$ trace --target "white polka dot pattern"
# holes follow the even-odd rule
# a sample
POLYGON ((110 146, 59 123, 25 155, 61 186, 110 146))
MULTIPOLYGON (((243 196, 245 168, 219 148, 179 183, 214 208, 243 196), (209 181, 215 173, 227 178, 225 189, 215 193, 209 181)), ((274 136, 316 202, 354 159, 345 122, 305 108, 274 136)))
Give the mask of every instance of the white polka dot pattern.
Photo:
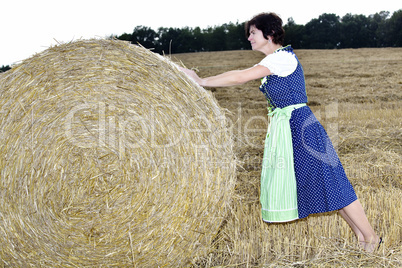
MULTIPOLYGON (((307 106, 294 110, 289 121, 292 135, 294 166, 297 188, 297 197, 299 218, 307 217, 310 214, 326 212, 340 209, 348 205, 357 199, 354 189, 347 178, 342 165, 325 130, 316 118, 309 107, 307 106)), ((271 108, 274 109, 307 102, 307 98, 305 86, 304 73, 301 65, 299 62, 296 70, 290 75, 285 77, 281 77, 274 75, 268 76, 260 88, 266 97, 271 108)), ((288 46, 282 49, 294 54, 292 47, 288 46)))

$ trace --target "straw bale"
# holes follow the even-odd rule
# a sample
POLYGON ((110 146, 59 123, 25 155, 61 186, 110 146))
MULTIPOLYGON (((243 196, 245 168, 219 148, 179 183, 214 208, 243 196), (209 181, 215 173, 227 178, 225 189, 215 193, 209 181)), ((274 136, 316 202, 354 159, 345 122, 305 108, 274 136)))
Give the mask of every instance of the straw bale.
POLYGON ((198 86, 178 69, 171 61, 144 48, 121 41, 92 39, 76 41, 52 47, 23 61, 0 77, 0 260, 3 265, 23 267, 29 266, 40 267, 136 266, 141 267, 184 266, 207 254, 223 220, 231 198, 235 175, 236 161, 233 150, 232 135, 224 112, 210 93, 198 86))

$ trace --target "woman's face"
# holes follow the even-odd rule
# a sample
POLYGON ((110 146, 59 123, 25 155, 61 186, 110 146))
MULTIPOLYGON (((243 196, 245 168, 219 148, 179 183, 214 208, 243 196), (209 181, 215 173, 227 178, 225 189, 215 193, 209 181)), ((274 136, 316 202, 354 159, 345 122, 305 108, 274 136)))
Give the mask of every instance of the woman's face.
POLYGON ((248 42, 249 40, 252 48, 252 50, 264 52, 266 51, 269 41, 270 40, 265 39, 261 30, 257 29, 254 25, 251 25, 249 30, 250 34, 248 38, 248 42))

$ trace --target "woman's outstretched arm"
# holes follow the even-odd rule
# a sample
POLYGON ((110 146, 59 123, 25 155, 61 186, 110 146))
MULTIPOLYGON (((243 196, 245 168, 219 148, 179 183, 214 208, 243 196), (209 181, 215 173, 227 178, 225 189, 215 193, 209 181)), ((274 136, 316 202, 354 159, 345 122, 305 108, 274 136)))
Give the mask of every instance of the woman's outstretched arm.
POLYGON ((259 79, 266 76, 271 74, 270 70, 266 67, 259 65, 246 69, 242 70, 236 70, 230 71, 214 76, 204 78, 200 78, 194 71, 180 67, 181 70, 187 74, 196 82, 201 86, 206 87, 223 87, 237 85, 242 84, 248 82, 252 80, 259 79))

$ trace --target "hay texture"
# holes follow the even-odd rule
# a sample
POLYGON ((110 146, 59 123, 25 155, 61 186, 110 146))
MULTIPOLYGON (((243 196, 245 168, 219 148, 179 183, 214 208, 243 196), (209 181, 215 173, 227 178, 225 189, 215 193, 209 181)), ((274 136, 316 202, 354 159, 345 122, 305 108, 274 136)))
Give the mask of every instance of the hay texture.
POLYGON ((52 47, 22 62, 1 76, 0 87, 0 263, 6 266, 27 267, 100 267, 131 266, 135 267, 184 266, 207 254, 222 222, 232 193, 236 162, 233 150, 232 137, 225 114, 211 94, 195 84, 169 60, 146 49, 118 40, 81 40, 52 47))

